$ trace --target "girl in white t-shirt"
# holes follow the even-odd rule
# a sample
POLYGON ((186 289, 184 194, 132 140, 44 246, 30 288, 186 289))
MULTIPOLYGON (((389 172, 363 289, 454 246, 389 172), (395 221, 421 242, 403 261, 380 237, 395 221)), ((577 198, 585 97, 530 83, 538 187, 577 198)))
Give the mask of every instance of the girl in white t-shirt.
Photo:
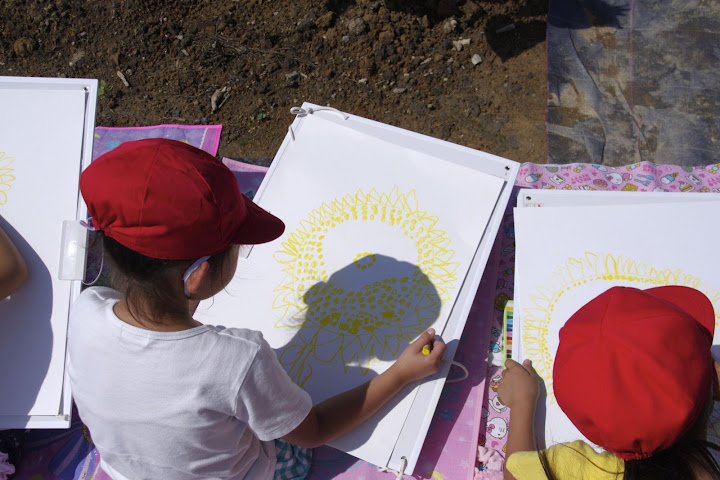
POLYGON ((114 288, 88 288, 72 307, 68 336, 69 376, 77 408, 101 455, 101 466, 115 479, 303 479, 309 467, 309 447, 324 444, 358 426, 407 385, 437 371, 446 346, 429 330, 405 349, 392 367, 363 385, 313 406, 308 394, 292 383, 259 331, 203 325, 192 317, 200 301, 211 297, 231 282, 238 260, 238 246, 268 242, 282 235, 285 224, 240 194, 234 175, 212 156, 186 144, 159 138, 125 143, 94 161, 81 175, 81 189, 95 228, 101 233, 106 255, 113 262, 114 288), (427 343, 433 347, 429 356, 421 353, 427 343))

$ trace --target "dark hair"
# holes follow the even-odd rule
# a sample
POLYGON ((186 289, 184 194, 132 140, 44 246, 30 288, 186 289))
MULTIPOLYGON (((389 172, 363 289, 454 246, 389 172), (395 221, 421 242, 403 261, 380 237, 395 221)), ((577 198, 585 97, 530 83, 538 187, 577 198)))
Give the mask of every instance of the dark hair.
POLYGON ((662 478, 670 480, 679 479, 695 479, 699 478, 720 479, 720 469, 711 451, 720 452, 720 447, 705 440, 696 439, 678 442, 671 447, 645 459, 629 461, 625 461, 625 472, 624 479, 641 480, 662 478))
MULTIPOLYGON (((181 274, 197 259, 175 260, 166 260, 149 257, 136 252, 100 232, 104 250, 111 263, 111 284, 124 295, 130 313, 140 324, 144 320, 152 321, 166 314, 181 315, 187 313, 178 297, 178 291, 184 298, 181 274), (180 275, 170 275, 174 272, 180 273, 180 275)), ((225 258, 230 250, 229 248, 209 258, 211 279, 216 278, 216 273, 222 271, 225 258)))
MULTIPOLYGON (((710 479, 720 480, 720 468, 712 453, 714 451, 720 453, 720 446, 704 439, 706 429, 714 403, 711 397, 695 424, 687 434, 670 447, 644 459, 624 461, 624 472, 621 480, 653 480, 657 479, 670 480, 710 479)), ((547 450, 540 450, 538 453, 542 467, 548 480, 563 480, 556 475, 551 466, 548 457, 547 450)), ((598 469, 610 474, 615 474, 620 478, 621 472, 614 472, 608 471, 596 465, 598 469)), ((572 448, 565 444, 564 448, 572 448)))

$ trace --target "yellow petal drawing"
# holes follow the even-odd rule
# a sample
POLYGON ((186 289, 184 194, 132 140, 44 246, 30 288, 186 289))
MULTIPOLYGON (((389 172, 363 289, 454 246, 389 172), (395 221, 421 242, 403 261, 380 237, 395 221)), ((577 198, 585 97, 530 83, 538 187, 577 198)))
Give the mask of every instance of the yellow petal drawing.
POLYGON ((277 288, 273 306, 282 315, 275 328, 291 328, 297 330, 294 340, 280 352, 279 358, 295 382, 302 386, 312 375, 312 363, 342 362, 346 372, 349 365, 359 366, 364 376, 373 362, 396 358, 401 348, 420 334, 438 317, 443 301, 450 300, 450 293, 457 287, 459 262, 453 261, 454 255, 447 233, 437 227, 438 218, 420 209, 414 190, 402 193, 395 187, 387 193, 357 191, 323 204, 308 214, 297 229, 289 234, 273 258, 282 265, 283 280, 277 288), (373 251, 349 252, 347 272, 330 272, 325 259, 329 242, 338 241, 337 227, 352 222, 372 223, 377 222, 390 227, 416 248, 414 265, 400 263, 373 251), (349 286, 352 282, 339 281, 343 279, 363 277, 366 282, 349 286), (389 277, 383 269, 393 262, 396 268, 389 277))
POLYGON ((565 295, 590 282, 607 281, 609 287, 618 284, 646 285, 640 289, 666 285, 678 285, 691 287, 702 291, 713 303, 716 315, 716 326, 720 317, 720 292, 707 288, 699 278, 678 269, 661 269, 617 254, 585 252, 583 256, 576 258, 571 257, 556 268, 546 286, 533 288, 529 303, 521 307, 522 311, 521 345, 526 357, 533 359, 536 370, 545 382, 548 398, 552 403, 556 402, 553 392, 552 377, 554 358, 554 352, 550 347, 551 320, 557 305, 563 300, 565 295))
POLYGON ((13 175, 14 170, 12 166, 14 158, 4 152, 0 152, 0 205, 5 205, 8 200, 7 192, 12 188, 11 182, 15 181, 16 177, 13 175))

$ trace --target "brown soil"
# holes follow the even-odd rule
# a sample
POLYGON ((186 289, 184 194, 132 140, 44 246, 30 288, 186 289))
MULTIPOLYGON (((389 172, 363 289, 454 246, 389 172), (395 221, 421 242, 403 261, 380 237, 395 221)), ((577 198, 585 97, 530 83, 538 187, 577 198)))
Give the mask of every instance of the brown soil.
POLYGON ((310 101, 520 161, 545 162, 547 153, 545 130, 546 77, 545 28, 548 0, 483 1, 465 0, 257 0, 235 1, 125 0, 89 2, 78 0, 5 0, 0 3, 0 75, 98 78, 100 83, 96 125, 133 126, 168 123, 225 125, 219 155, 260 159, 272 158, 292 121, 289 108, 310 101), (214 93, 218 109, 211 108, 214 93))

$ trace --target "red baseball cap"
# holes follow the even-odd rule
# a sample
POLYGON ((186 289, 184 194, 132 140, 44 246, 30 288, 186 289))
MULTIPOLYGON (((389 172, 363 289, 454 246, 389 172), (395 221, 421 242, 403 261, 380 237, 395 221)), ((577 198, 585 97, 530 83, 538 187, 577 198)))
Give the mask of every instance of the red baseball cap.
POLYGON ((81 174, 80 187, 95 227, 125 246, 148 257, 171 260, 192 259, 221 252, 233 244, 257 244, 272 241, 284 232, 284 223, 258 206, 240 192, 235 176, 224 164, 208 153, 182 142, 165 139, 147 139, 124 143, 93 161, 81 174))
POLYGON ((587 439, 625 460, 644 459, 671 446, 694 425, 710 396, 714 368, 710 350, 715 328, 715 318, 712 302, 702 293, 689 287, 667 286, 643 290, 625 287, 614 287, 599 295, 577 311, 562 328, 553 370, 554 393, 560 408, 587 439))

